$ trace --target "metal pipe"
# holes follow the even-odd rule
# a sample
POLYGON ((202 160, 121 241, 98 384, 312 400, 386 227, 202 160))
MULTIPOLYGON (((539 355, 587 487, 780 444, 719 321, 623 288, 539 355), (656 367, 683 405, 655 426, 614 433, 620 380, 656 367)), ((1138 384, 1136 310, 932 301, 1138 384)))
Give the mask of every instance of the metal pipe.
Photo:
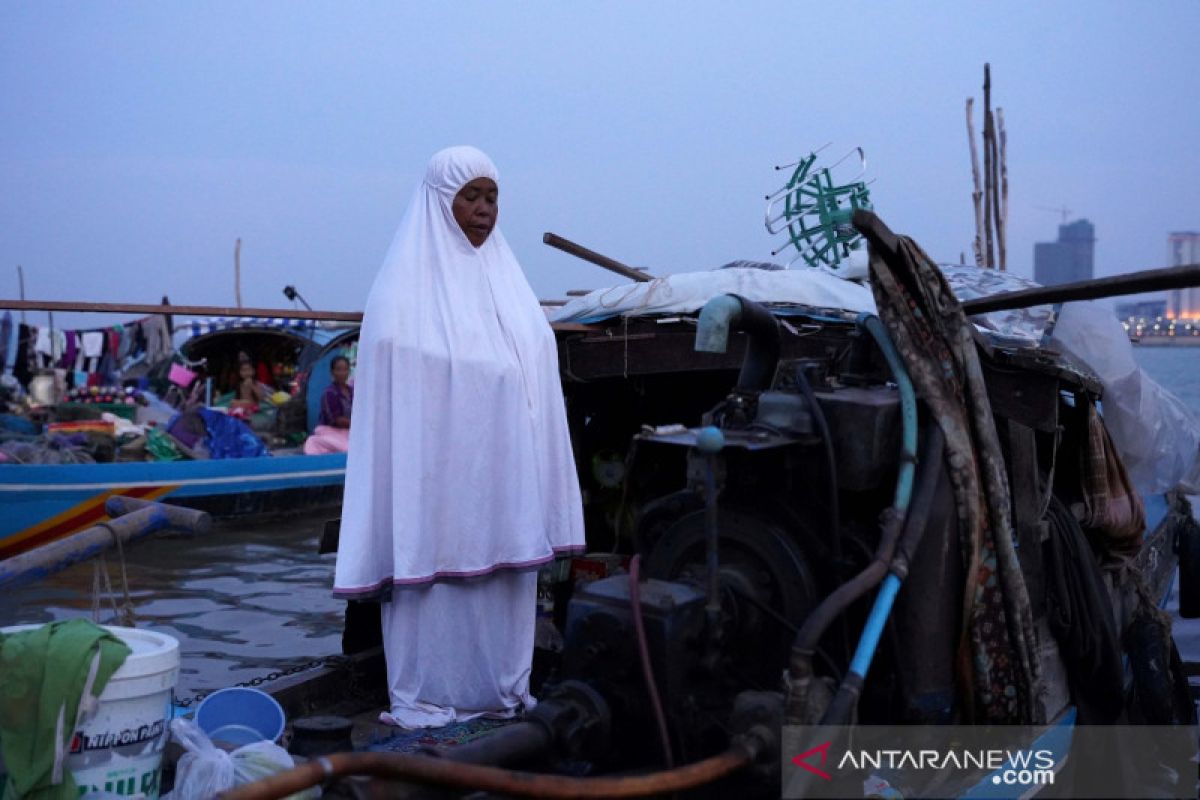
MULTIPOLYGON (((1004 293, 964 301, 960 304, 967 315, 977 315, 995 311, 1029 307, 1037 305, 1105 298, 1152 291, 1186 288, 1200 286, 1200 264, 1190 264, 1161 269, 1147 270, 1053 286, 1004 293)), ((899 248, 899 239, 874 212, 861 209, 854 212, 853 224, 885 258, 896 258, 899 248)))
POLYGON ((207 513, 186 509, 180 509, 150 502, 146 507, 130 510, 117 518, 94 526, 62 539, 0 561, 0 588, 11 589, 39 580, 74 564, 91 558, 113 546, 118 539, 124 545, 161 530, 182 530, 192 532, 206 532, 211 526, 211 519, 207 513))
POLYGON ((405 754, 385 753, 343 753, 317 757, 309 762, 253 783, 237 787, 221 795, 226 800, 276 800, 344 775, 362 775, 429 784, 464 790, 483 791, 516 796, 568 800, 576 798, 620 798, 643 797, 684 791, 713 782, 753 763, 765 747, 759 739, 747 736, 738 740, 726 751, 701 761, 673 769, 644 775, 615 777, 573 777, 525 772, 405 754))
POLYGON ((648 282, 654 279, 652 275, 635 269, 550 232, 546 232, 543 236, 543 242, 555 248, 637 282, 648 282))

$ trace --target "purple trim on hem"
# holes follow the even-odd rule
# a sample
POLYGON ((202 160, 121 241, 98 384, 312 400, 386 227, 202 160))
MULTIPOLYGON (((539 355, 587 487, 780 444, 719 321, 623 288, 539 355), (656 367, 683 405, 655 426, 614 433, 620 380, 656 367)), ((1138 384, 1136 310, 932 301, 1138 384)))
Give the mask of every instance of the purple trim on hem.
POLYGON ((586 545, 566 545, 552 548, 552 554, 527 561, 517 562, 502 562, 479 570, 459 571, 440 571, 428 576, 413 578, 386 578, 370 586, 356 589, 342 589, 334 588, 333 593, 334 598, 359 599, 380 593, 388 583, 394 586, 409 587, 432 583, 445 579, 462 579, 478 577, 505 569, 522 570, 540 566, 554 560, 557 556, 586 551, 586 545))

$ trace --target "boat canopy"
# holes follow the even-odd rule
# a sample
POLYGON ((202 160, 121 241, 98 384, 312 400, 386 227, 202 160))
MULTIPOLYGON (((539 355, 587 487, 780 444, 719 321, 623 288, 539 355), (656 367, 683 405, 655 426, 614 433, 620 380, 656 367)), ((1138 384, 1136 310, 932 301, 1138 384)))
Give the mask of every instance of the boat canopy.
POLYGON ((239 354, 246 353, 255 365, 264 365, 267 373, 260 372, 260 379, 278 389, 284 389, 292 376, 310 370, 329 343, 351 331, 357 334, 357 326, 324 326, 309 320, 238 318, 210 318, 186 323, 176 328, 177 348, 186 360, 192 363, 203 362, 206 373, 215 379, 218 391, 230 390, 236 385, 239 354))

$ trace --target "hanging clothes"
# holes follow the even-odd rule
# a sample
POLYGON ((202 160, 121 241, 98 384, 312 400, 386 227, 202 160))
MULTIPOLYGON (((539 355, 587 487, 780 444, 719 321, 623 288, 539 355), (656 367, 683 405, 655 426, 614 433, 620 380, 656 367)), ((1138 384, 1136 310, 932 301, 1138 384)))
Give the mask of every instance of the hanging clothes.
POLYGON ((73 368, 78 348, 77 345, 77 335, 75 331, 69 330, 64 332, 64 347, 61 360, 56 365, 57 367, 69 370, 73 368))
POLYGON ((492 162, 475 148, 451 148, 435 155, 413 197, 367 301, 358 352, 354 410, 334 593, 349 598, 379 597, 395 586, 396 605, 385 615, 384 632, 398 646, 426 620, 439 620, 440 631, 423 627, 419 652, 387 652, 393 719, 407 726, 433 725, 490 711, 504 714, 531 702, 527 677, 510 682, 513 664, 530 660, 537 588, 531 574, 512 579, 511 570, 528 570, 584 545, 580 495, 567 427, 554 335, 510 248, 498 228, 476 249, 455 221, 451 206, 458 191, 474 178, 497 178, 492 162), (487 662, 454 696, 422 696, 419 690, 450 662, 487 662), (482 651, 475 642, 498 639, 497 628, 509 634, 496 651, 482 651), (470 603, 437 584, 457 580, 456 589, 479 596, 470 603))
POLYGON ((166 317, 159 315, 145 318, 142 322, 141 326, 145 339, 146 362, 150 364, 156 364, 170 357, 173 350, 170 331, 166 317))
POLYGON ((37 337, 37 332, 35 328, 22 323, 18 326, 17 349, 12 372, 22 386, 28 386, 33 374, 34 345, 37 337))
POLYGON ((0 319, 0 375, 7 374, 10 368, 10 357, 15 356, 16 342, 14 338, 14 326, 11 312, 6 311, 0 319))
POLYGON ((46 327, 36 329, 36 336, 34 347, 37 356, 39 368, 49 365, 53 353, 52 338, 54 331, 46 327))
POLYGON ((135 343, 137 336, 138 323, 134 322, 126 325, 118 326, 120 329, 120 337, 118 351, 116 355, 119 362, 123 362, 131 356, 134 352, 135 343))

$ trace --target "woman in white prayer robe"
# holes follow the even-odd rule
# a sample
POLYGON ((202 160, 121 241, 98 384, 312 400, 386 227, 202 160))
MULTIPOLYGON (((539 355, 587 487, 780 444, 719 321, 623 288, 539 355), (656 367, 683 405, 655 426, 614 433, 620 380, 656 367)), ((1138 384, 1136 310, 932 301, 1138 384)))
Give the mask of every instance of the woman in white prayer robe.
POLYGON ((482 716, 511 717, 535 705, 529 689, 536 611, 536 568, 584 545, 581 503, 561 389, 555 339, 545 315, 496 223, 498 208, 497 171, 486 155, 472 147, 453 147, 435 154, 413 197, 369 295, 359 341, 355 417, 351 432, 334 594, 349 599, 380 598, 391 708, 382 721, 406 727, 432 727, 482 716))

